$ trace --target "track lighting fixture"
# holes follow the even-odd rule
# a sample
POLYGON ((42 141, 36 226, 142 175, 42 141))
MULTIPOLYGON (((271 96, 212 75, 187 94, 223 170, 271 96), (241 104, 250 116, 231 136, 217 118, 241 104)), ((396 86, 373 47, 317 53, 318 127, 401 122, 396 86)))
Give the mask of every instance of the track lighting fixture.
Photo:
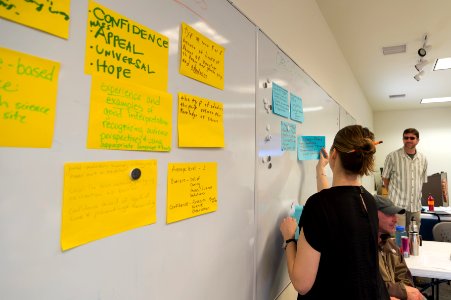
POLYGON ((421 79, 421 77, 424 73, 423 69, 428 63, 429 62, 425 59, 422 59, 426 56, 427 52, 426 49, 428 46, 426 45, 427 41, 427 34, 424 35, 424 40, 423 44, 421 48, 419 48, 417 52, 419 56, 419 61, 415 64, 415 68, 418 72, 414 77, 414 78, 416 81, 420 81, 421 79))
POLYGON ((421 80, 421 76, 425 73, 424 72, 422 69, 419 73, 414 76, 414 78, 416 81, 420 81, 421 80))
POLYGON ((425 48, 421 48, 418 50, 418 54, 421 58, 422 57, 426 56, 427 52, 425 48))
POLYGON ((426 66, 428 63, 428 61, 422 58, 421 57, 419 61, 415 66, 416 70, 420 72, 421 71, 423 70, 424 66, 426 66))
POLYGON ((423 58, 427 53, 426 49, 427 47, 426 42, 427 44, 427 34, 424 35, 424 40, 423 44, 421 48, 419 48, 417 52, 420 57, 423 58))

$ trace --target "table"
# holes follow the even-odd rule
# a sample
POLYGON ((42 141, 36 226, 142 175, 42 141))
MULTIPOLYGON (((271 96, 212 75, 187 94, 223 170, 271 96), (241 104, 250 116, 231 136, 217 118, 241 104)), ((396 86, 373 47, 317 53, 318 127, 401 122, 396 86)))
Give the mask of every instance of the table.
POLYGON ((427 211, 427 207, 423 207, 425 210, 421 214, 421 220, 420 233, 422 236, 423 240, 433 241, 434 240, 432 232, 433 227, 438 223, 444 221, 451 221, 451 207, 436 207, 434 212, 427 211))
POLYGON ((439 222, 442 221, 451 221, 451 214, 450 210, 446 209, 448 210, 425 211, 421 212, 421 218, 423 219, 427 219, 431 217, 429 216, 433 216, 437 217, 439 222))
MULTIPOLYGON (((410 270, 413 276, 417 276, 430 278, 435 281, 441 279, 451 280, 451 243, 430 241, 423 241, 418 256, 411 256, 405 259, 406 263, 410 270)), ((432 292, 435 299, 439 299, 439 290, 438 286, 434 289, 433 285, 432 292)))

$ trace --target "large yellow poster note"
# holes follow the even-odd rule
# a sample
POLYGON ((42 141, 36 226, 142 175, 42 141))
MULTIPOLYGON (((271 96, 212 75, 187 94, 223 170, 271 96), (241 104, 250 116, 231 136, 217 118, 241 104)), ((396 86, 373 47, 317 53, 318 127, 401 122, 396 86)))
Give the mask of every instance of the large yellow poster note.
POLYGON ((220 89, 224 89, 224 58, 225 48, 207 38, 185 23, 182 23, 181 46, 180 73, 186 76, 220 89))
POLYGON ((199 162, 197 163, 172 163, 168 164, 167 190, 167 223, 171 223, 196 216, 212 212, 217 210, 217 163, 213 162, 199 162))
POLYGON ((59 63, 18 52, 3 48, 0 48, 0 146, 21 147, 50 148, 53 140, 57 90, 60 65, 59 63))
POLYGON ((224 147, 224 133, 223 110, 223 104, 218 102, 188 94, 180 93, 178 95, 178 139, 179 147, 224 147))
POLYGON ((165 91, 167 90, 168 72, 169 39, 166 37, 105 7, 98 4, 93 1, 89 1, 85 66, 85 72, 88 74, 101 74, 105 75, 128 82, 144 85, 148 87, 165 91))
POLYGON ((70 0, 55 0, 51 1, 47 0, 0 0, 0 17, 52 34, 59 37, 67 39, 69 34, 70 6, 70 0))
POLYGON ((91 97, 88 137, 88 148, 148 151, 170 151, 172 135, 172 96, 166 92, 148 89, 141 86, 110 79, 103 76, 92 76, 91 97))
POLYGON ((156 199, 157 165, 156 160, 137 160, 135 161, 92 162, 81 163, 66 163, 64 167, 64 182, 61 237, 61 248, 65 250, 96 240, 145 225, 156 223, 156 199))

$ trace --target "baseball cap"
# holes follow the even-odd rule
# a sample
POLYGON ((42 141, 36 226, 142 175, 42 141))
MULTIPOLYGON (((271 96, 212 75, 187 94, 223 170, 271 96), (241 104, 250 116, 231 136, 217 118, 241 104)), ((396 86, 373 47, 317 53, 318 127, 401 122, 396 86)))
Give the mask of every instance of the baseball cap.
POLYGON ((403 214, 405 213, 405 209, 395 206, 392 201, 386 198, 379 195, 373 195, 374 198, 376 203, 377 208, 382 212, 388 215, 403 214))

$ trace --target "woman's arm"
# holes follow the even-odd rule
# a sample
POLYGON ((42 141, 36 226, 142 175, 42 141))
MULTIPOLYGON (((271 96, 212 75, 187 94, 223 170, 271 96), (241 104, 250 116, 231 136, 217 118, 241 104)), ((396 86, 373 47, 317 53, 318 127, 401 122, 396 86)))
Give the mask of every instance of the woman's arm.
POLYGON ((320 152, 320 157, 316 167, 316 171, 317 189, 318 192, 324 189, 325 189, 329 188, 329 184, 325 173, 325 168, 329 162, 329 158, 327 153, 325 149, 323 147, 320 152))
MULTIPOLYGON (((285 246, 287 246, 285 250, 287 261, 287 266, 290 279, 295 289, 302 295, 306 294, 311 288, 315 281, 320 259, 320 253, 311 247, 305 238, 303 230, 301 230, 297 244, 295 243, 290 243, 285 246)), ((294 237, 294 233, 297 225, 295 220, 292 218, 285 218, 281 224, 280 229, 285 240, 287 240, 294 237)))

